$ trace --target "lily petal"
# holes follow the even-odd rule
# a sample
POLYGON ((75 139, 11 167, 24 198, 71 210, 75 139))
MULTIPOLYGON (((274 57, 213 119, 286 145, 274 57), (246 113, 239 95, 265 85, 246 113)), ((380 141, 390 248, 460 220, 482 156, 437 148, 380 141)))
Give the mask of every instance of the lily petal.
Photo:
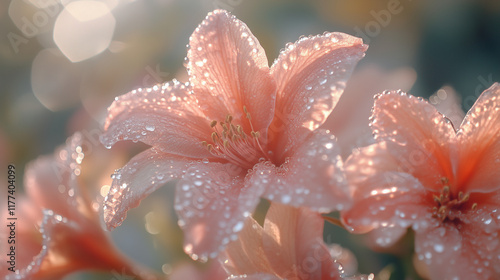
POLYGON ((225 280, 282 280, 282 278, 280 278, 274 275, 265 273, 258 273, 249 275, 233 276, 229 277, 225 280))
POLYGON ((340 150, 335 140, 335 137, 324 130, 316 130, 307 141, 300 146, 290 158, 288 158, 279 168, 269 162, 258 163, 254 168, 251 175, 254 185, 262 185, 266 186, 264 197, 272 201, 297 207, 301 206, 305 206, 315 211, 324 212, 329 212, 333 210, 340 210, 346 208, 350 203, 348 187, 343 170, 343 164, 340 154, 340 150))
POLYGON ((140 141, 158 148, 167 153, 194 158, 212 157, 201 142, 209 139, 212 132, 209 125, 210 121, 205 118, 199 109, 197 102, 184 85, 176 81, 172 83, 167 83, 146 89, 138 89, 116 98, 108 110, 108 115, 104 126, 105 131, 101 137, 101 142, 108 148, 120 141, 125 140, 140 141))
POLYGON ((458 140, 460 147, 460 164, 457 174, 462 185, 464 191, 475 192, 487 192, 496 189, 500 186, 500 176, 497 175, 500 168, 500 84, 496 83, 492 86, 483 92, 466 116, 458 134, 458 140))
MULTIPOLYGON (((342 212, 342 219, 345 225, 350 227, 351 231, 358 233, 364 233, 378 227, 396 226, 404 228, 413 225, 414 229, 428 226, 426 219, 431 210, 429 206, 428 197, 426 190, 417 179, 406 173, 390 172, 386 172, 371 176, 359 184, 364 191, 357 194, 354 199, 354 204, 346 211, 342 212)), ((391 243, 397 241, 391 239, 386 242, 391 243)), ((393 239, 401 237, 396 235, 392 235, 393 239)))
POLYGON ((320 215, 305 208, 295 208, 288 206, 273 203, 269 209, 264 224, 264 230, 270 234, 263 235, 263 243, 266 254, 273 269, 281 278, 288 279, 292 279, 296 277, 300 279, 340 279, 338 266, 333 260, 327 248, 324 244, 322 239, 324 222, 320 215))
POLYGON ((82 141, 82 135, 78 133, 68 139, 65 147, 57 150, 53 156, 43 156, 32 162, 26 167, 25 180, 26 191, 40 209, 50 209, 68 218, 78 221, 81 215, 88 215, 94 211, 89 208, 90 203, 80 193, 77 184, 77 176, 81 173, 80 165, 84 156, 81 145, 82 141), (78 211, 73 210, 78 208, 78 211))
POLYGON ((428 266, 431 279, 496 279, 500 271, 500 262, 498 258, 500 252, 498 246, 494 247, 496 251, 491 251, 491 242, 498 244, 498 235, 485 235, 481 225, 476 224, 463 224, 462 230, 458 230, 454 225, 447 224, 422 232, 416 233, 415 248, 420 260, 423 260, 428 266), (496 267, 496 275, 494 271, 496 267))
POLYGON ((181 177, 186 167, 193 160, 182 159, 160 152, 156 148, 151 148, 137 155, 133 158, 122 168, 115 173, 113 182, 109 192, 105 199, 103 208, 104 212, 104 219, 108 228, 112 229, 120 225, 126 217, 128 210, 138 206, 141 200, 163 185, 167 182, 181 177))
POLYGON ((277 84, 276 116, 270 128, 278 141, 277 147, 283 147, 281 154, 285 155, 306 136, 307 132, 318 128, 326 119, 336 105, 357 62, 363 57, 367 47, 360 38, 341 33, 327 33, 320 36, 311 36, 300 39, 294 44, 290 44, 284 52, 282 52, 271 68, 271 72, 277 84))
POLYGON ((391 91, 377 96, 374 104, 372 128, 377 141, 387 141, 388 150, 400 163, 404 172, 410 173, 421 182, 423 186, 432 190, 440 191, 443 187, 442 182, 443 176, 453 181, 453 167, 451 163, 451 158, 455 141, 455 132, 450 122, 439 113, 434 106, 423 100, 403 93, 391 91))
POLYGON ((263 230, 263 229, 254 219, 249 217, 245 222, 245 226, 239 237, 236 241, 229 243, 221 259, 224 263, 224 267, 229 274, 234 275, 254 274, 257 272, 271 272, 273 271, 266 256, 263 245, 263 235, 270 234, 263 230))
POLYGON ((338 103, 323 125, 319 128, 327 129, 338 138, 338 142, 342 149, 342 154, 344 158, 348 157, 353 149, 370 145, 374 142, 373 136, 369 127, 369 119, 373 105, 373 96, 382 91, 388 89, 397 89, 410 90, 416 79, 416 72, 410 68, 401 68, 389 71, 381 68, 375 64, 365 64, 356 69, 347 83, 347 86, 338 103))
POLYGON ((244 170, 232 164, 228 164, 205 162, 190 164, 184 176, 177 184, 175 204, 175 209, 179 217, 179 224, 184 232, 184 251, 194 259, 204 260, 215 257, 229 242, 237 239, 237 234, 243 229, 245 220, 254 210, 263 191, 263 187, 253 186, 246 186, 244 182, 244 170))
POLYGON ((465 112, 461 109, 461 100, 460 96, 456 93, 454 89, 448 86, 446 86, 440 89, 439 89, 437 93, 433 95, 429 98, 431 104, 435 106, 439 112, 446 116, 453 124, 454 128, 458 129, 465 116, 465 112))
POLYGON ((265 134, 274 114, 275 92, 276 85, 270 76, 268 62, 264 50, 245 24, 224 10, 215 10, 207 15, 206 19, 201 23, 191 37, 189 42, 190 48, 187 56, 189 60, 188 66, 190 81, 201 108, 210 119, 223 122, 228 114, 242 121, 244 128, 248 131, 252 130, 244 112, 244 105, 251 115, 251 121, 254 131, 260 131, 265 134))

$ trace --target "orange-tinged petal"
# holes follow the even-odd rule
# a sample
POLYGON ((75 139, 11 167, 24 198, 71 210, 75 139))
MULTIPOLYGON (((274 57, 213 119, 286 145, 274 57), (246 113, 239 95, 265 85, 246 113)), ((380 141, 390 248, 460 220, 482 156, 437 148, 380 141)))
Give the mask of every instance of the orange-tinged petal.
POLYGON ((194 163, 187 168, 183 177, 178 183, 176 190, 175 209, 179 217, 179 224, 184 232, 184 250, 194 259, 206 260, 215 257, 231 240, 236 240, 239 232, 243 229, 245 220, 254 210, 258 203, 263 191, 263 187, 246 185, 244 181, 245 170, 231 164, 214 163, 206 161, 194 163))
POLYGON ((500 84, 496 83, 492 86, 483 92, 466 116, 458 134, 459 150, 459 164, 457 174, 459 184, 461 191, 476 192, 487 192, 500 189, 500 177, 498 173, 500 169, 500 84))
POLYGON ((101 135, 101 140, 108 148, 117 142, 123 140, 141 141, 149 145, 157 147, 163 151, 168 153, 195 158, 203 158, 212 156, 200 142, 210 139, 211 132, 209 125, 210 121, 205 118, 199 109, 197 102, 184 85, 176 81, 146 89, 138 89, 116 98, 112 105, 108 109, 108 116, 104 127, 106 131, 101 135))
POLYGON ((245 130, 250 131, 250 127, 243 108, 244 106, 251 115, 251 122, 255 131, 260 131, 264 137, 274 114, 275 90, 276 86, 269 72, 268 62, 264 50, 245 24, 224 10, 215 10, 207 15, 206 19, 200 24, 190 38, 189 44, 190 48, 187 56, 189 60, 188 66, 190 81, 201 108, 209 118, 222 122, 228 114, 241 121, 245 130))
POLYGON ((327 212, 344 209, 350 204, 348 185, 343 173, 343 165, 340 155, 340 150, 336 143, 334 136, 323 130, 317 130, 300 146, 296 150, 279 168, 269 162, 258 163, 251 172, 251 179, 254 185, 261 185, 266 187, 264 197, 272 201, 297 207, 301 206, 305 206, 313 210, 321 212, 327 212))
POLYGON ((377 141, 387 141, 388 150, 399 163, 403 171, 411 174, 420 181, 425 188, 436 190, 442 190, 442 177, 450 179, 450 184, 454 183, 453 167, 450 159, 455 154, 455 132, 450 122, 429 103, 421 99, 398 92, 389 92, 376 96, 373 112, 372 129, 377 141))
POLYGON ((133 158, 122 168, 113 175, 114 179, 108 194, 105 199, 103 208, 104 212, 104 219, 108 228, 112 229, 120 225, 126 217, 128 210, 138 206, 141 200, 163 185, 167 182, 181 177, 186 167, 192 161, 183 159, 160 152, 156 148, 151 148, 137 155, 133 158))
POLYGON ((364 56, 367 46, 363 44, 361 39, 342 33, 327 33, 320 36, 305 37, 290 45, 280 55, 271 68, 271 72, 277 83, 276 115, 270 128, 277 146, 282 150, 279 155, 287 155, 303 138, 307 136, 307 132, 315 129, 323 123, 336 105, 357 62, 364 56))

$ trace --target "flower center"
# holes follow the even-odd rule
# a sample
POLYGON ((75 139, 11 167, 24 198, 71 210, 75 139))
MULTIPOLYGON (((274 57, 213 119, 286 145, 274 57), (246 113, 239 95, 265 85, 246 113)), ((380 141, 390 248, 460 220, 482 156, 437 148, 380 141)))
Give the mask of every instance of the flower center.
POLYGON ((251 116, 244 105, 243 107, 246 117, 249 121, 251 130, 250 134, 246 134, 242 126, 233 124, 233 118, 231 115, 227 115, 224 121, 218 121, 214 120, 209 124, 213 130, 211 137, 211 141, 203 141, 202 143, 212 155, 219 158, 223 158, 236 165, 249 169, 253 167, 259 160, 269 160, 259 140, 261 135, 258 131, 254 131, 251 121, 251 116))
MULTIPOLYGON (((438 206, 433 207, 433 216, 443 222, 447 219, 450 220, 454 220, 456 217, 453 212, 456 209, 469 200, 470 196, 469 193, 464 193, 460 191, 457 197, 450 193, 450 188, 448 184, 449 180, 444 176, 441 180, 444 186, 439 196, 433 194, 433 198, 437 205, 438 206)), ((477 203, 472 204, 472 210, 477 209, 477 203)))

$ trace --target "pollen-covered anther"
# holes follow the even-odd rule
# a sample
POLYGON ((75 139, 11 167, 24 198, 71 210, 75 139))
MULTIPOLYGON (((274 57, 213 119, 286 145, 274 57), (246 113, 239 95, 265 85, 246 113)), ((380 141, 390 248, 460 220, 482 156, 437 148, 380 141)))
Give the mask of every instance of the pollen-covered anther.
MULTIPOLYGON (((453 209, 469 200, 470 196, 468 193, 464 193, 460 191, 454 198, 453 195, 450 191, 450 187, 447 185, 445 185, 439 195, 433 195, 433 199, 437 206, 433 208, 433 216, 438 219, 442 222, 448 219, 452 220, 455 218, 450 213, 453 209)), ((448 179, 444 178, 441 180, 443 184, 448 184, 448 179)), ((477 207, 477 203, 472 204, 472 211, 477 207)))
POLYGON ((202 141, 202 145, 215 157, 224 158, 233 163, 242 166, 250 168, 261 158, 267 158, 266 154, 259 140, 261 133, 253 130, 250 114, 245 106, 242 107, 249 122, 249 127, 251 130, 250 137, 246 134, 242 125, 233 123, 234 119, 232 115, 228 114, 223 121, 212 120, 209 125, 213 130, 210 136, 211 141, 202 141))

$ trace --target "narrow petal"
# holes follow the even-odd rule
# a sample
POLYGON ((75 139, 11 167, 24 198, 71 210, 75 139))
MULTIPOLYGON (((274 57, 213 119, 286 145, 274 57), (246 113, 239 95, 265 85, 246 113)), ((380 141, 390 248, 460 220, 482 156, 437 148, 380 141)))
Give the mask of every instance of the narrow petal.
POLYGON ((184 85, 175 81, 145 89, 138 89, 116 98, 108 110, 108 115, 104 127, 105 131, 100 139, 106 147, 110 147, 117 142, 124 140, 140 141, 152 146, 157 147, 163 151, 168 153, 195 158, 203 158, 212 156, 200 142, 210 140, 210 121, 205 118, 199 109, 197 102, 184 85))
POLYGON ((300 279, 339 279, 339 268, 332 258, 322 239, 324 222, 320 215, 305 208, 295 208, 275 203, 273 203, 269 209, 264 224, 264 229, 268 234, 263 236, 263 243, 266 254, 273 269, 281 278, 288 279, 293 279, 297 277, 300 279))
POLYGON ((450 160, 454 151, 455 137, 455 132, 450 122, 436 110, 434 106, 423 100, 400 92, 389 92, 377 96, 373 111, 372 129, 377 140, 387 142, 388 150, 399 162, 402 167, 402 171, 411 174, 421 182, 424 187, 435 190, 442 190, 442 177, 449 178, 450 184, 454 184, 453 167, 450 160))
POLYGON ((220 258, 226 271, 232 275, 251 275, 257 273, 274 273, 265 254, 263 242, 263 235, 268 234, 253 218, 250 217, 246 220, 244 228, 236 241, 229 243, 224 253, 220 258))
POLYGON ((312 36, 300 39, 294 44, 290 44, 284 52, 282 52, 271 68, 271 72, 277 84, 276 116, 270 128, 278 147, 283 147, 281 152, 284 156, 308 134, 304 132, 315 130, 323 123, 336 105, 357 62, 364 56, 367 46, 363 44, 361 39, 342 33, 328 33, 320 36, 312 36))
POLYGON ((430 103, 436 107, 438 111, 447 117, 452 123, 454 128, 458 129, 463 120, 465 116, 465 113, 462 109, 461 104, 461 100, 460 96, 456 93, 454 89, 448 86, 445 86, 437 91, 437 93, 433 95, 429 98, 430 103))
MULTIPOLYGON (((342 212, 342 219, 346 225, 353 231, 357 233, 363 233, 378 227, 386 227, 397 226, 403 228, 411 226, 415 229, 428 226, 428 221, 431 216, 432 205, 430 205, 429 196, 425 189, 418 180, 405 173, 389 172, 385 172, 370 177, 357 185, 366 191, 355 193, 353 205, 346 211, 342 212)), ((387 243, 395 242, 397 240, 388 239, 387 243)), ((392 238, 400 238, 396 234, 392 238)))
POLYGON ((77 177, 81 171, 81 163, 84 157, 82 149, 82 135, 78 133, 68 138, 66 146, 57 150, 53 156, 43 156, 28 164, 25 175, 25 183, 26 191, 32 200, 41 208, 51 209, 59 214, 71 219, 78 221, 80 215, 87 215, 93 211, 89 207, 90 204, 80 192, 77 181, 77 177))
POLYGON ((317 130, 292 155, 279 168, 269 162, 264 162, 257 164, 254 168, 250 177, 254 185, 259 185, 266 186, 264 197, 272 201, 290 205, 297 207, 301 206, 305 206, 313 210, 321 212, 329 212, 333 210, 341 210, 348 206, 350 202, 347 182, 344 175, 343 168, 343 163, 340 156, 340 150, 336 143, 334 136, 323 130, 317 130))
POLYGON ((472 191, 486 192, 500 188, 500 176, 498 176, 498 170, 500 170, 500 84, 496 83, 492 86, 483 92, 465 118, 458 135, 458 139, 460 147, 460 165, 458 169, 457 175, 463 191, 472 191))
POLYGON ((128 210, 138 206, 141 200, 169 181, 180 178, 190 161, 186 159, 181 159, 163 153, 154 148, 151 148, 137 155, 128 162, 124 167, 120 169, 113 175, 114 179, 108 195, 106 196, 103 208, 104 212, 104 219, 108 228, 112 229, 120 225, 126 217, 128 210))
POLYGON ((253 211, 259 202, 259 198, 263 191, 261 186, 245 186, 244 181, 245 170, 231 164, 201 162, 190 165, 187 169, 182 179, 178 182, 176 192, 175 209, 179 217, 179 224, 184 232, 184 250, 194 259, 205 260, 216 257, 219 251, 223 250, 228 243, 237 239, 239 232, 243 229, 245 220, 253 211))
POLYGON ((188 68, 191 83, 201 108, 207 116, 214 120, 223 121, 228 114, 241 121, 244 128, 249 131, 250 127, 243 108, 244 105, 251 115, 251 122, 255 131, 265 133, 274 115, 275 91, 275 84, 270 75, 267 58, 263 49, 245 24, 224 10, 215 10, 207 15, 206 19, 198 26, 190 38, 188 56, 189 61, 188 68))

